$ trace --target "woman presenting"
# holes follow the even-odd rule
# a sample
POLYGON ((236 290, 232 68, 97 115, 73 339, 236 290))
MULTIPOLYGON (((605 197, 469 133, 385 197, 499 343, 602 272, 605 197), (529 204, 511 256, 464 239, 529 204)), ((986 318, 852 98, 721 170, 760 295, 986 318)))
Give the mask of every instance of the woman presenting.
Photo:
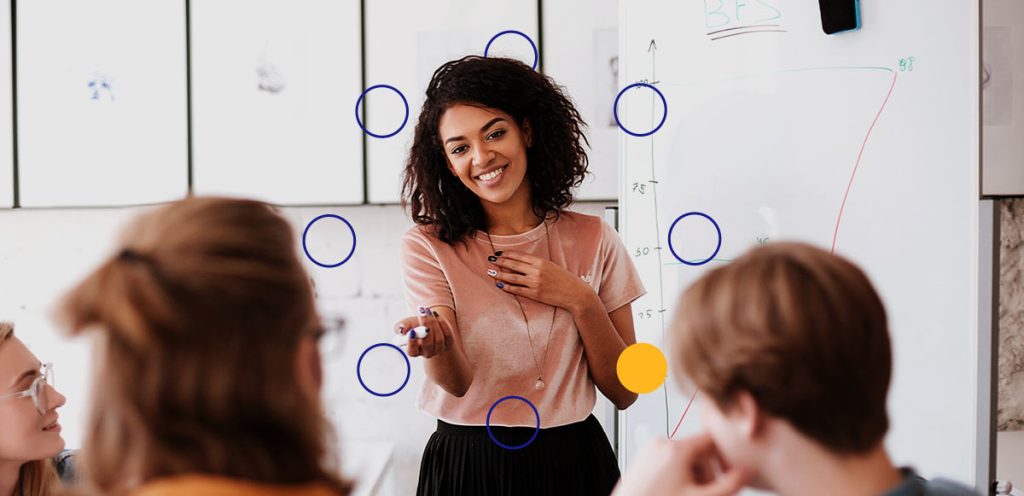
POLYGON ((396 331, 409 336, 408 355, 423 357, 427 377, 418 399, 418 408, 438 419, 437 429, 426 446, 421 463, 418 495, 560 494, 585 495, 610 494, 619 476, 616 459, 601 426, 591 412, 595 405, 595 386, 620 409, 628 408, 638 397, 623 387, 616 376, 616 360, 635 339, 630 303, 645 292, 628 254, 614 230, 599 217, 566 211, 587 170, 583 121, 570 100, 552 80, 515 60, 471 56, 441 65, 430 81, 404 173, 403 204, 410 207, 414 224, 402 238, 402 261, 406 300, 419 313, 396 323, 396 331))

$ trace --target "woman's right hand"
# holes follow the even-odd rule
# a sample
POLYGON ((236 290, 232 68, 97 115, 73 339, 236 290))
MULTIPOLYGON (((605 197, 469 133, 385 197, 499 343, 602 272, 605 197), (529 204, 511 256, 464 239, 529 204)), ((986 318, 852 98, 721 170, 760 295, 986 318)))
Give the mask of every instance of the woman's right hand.
POLYGON ((426 307, 419 307, 419 315, 405 318, 397 322, 395 326, 396 333, 406 335, 417 326, 423 326, 427 328, 427 336, 408 339, 408 345, 406 349, 408 356, 413 357, 421 356, 428 359, 448 351, 454 346, 451 326, 444 317, 426 307))

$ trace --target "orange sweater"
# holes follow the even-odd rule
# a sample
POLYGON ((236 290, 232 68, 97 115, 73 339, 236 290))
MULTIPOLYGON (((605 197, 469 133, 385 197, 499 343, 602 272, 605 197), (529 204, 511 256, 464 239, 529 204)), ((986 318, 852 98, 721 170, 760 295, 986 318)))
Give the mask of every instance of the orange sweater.
POLYGON ((135 492, 134 496, 230 496, 238 495, 253 496, 339 496, 339 494, 328 487, 320 484, 311 484, 290 486, 286 485, 271 485, 236 479, 203 475, 188 475, 176 477, 161 479, 144 484, 135 492))

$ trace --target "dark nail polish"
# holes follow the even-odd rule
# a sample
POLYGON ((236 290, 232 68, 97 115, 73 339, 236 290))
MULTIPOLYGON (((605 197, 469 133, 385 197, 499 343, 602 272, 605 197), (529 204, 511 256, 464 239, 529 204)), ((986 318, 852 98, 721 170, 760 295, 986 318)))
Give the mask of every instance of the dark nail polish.
POLYGON ((496 251, 495 254, 495 256, 499 256, 502 255, 503 251, 496 251))
POLYGON ((434 317, 439 317, 439 315, 436 311, 432 311, 434 317))
POLYGON ((497 257, 495 256, 488 256, 488 261, 492 262, 496 262, 497 261, 497 257))
POLYGON ((495 285, 499 288, 504 288, 504 284, 500 282, 499 282, 495 285))

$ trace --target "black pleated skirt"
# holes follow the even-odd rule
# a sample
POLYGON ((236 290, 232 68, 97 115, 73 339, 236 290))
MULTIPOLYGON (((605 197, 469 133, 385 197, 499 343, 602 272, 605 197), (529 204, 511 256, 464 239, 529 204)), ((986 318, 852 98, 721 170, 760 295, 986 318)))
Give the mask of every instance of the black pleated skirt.
MULTIPOLYGON (((606 435, 597 419, 592 414, 585 421, 541 430, 530 444, 520 449, 505 449, 492 440, 484 426, 463 426, 450 424, 440 420, 423 453, 417 492, 418 496, 448 496, 452 495, 485 496, 555 495, 562 496, 605 496, 611 493, 620 476, 617 461, 606 435)), ((535 432, 535 428, 491 426, 493 437, 506 446, 515 447, 524 445, 535 432)))

